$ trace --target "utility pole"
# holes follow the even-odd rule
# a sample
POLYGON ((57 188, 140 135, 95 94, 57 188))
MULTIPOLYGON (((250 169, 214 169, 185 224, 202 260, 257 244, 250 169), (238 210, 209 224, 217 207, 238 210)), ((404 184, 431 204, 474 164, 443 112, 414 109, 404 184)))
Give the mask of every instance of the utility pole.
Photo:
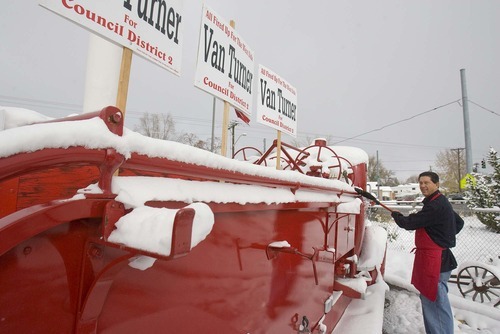
POLYGON ((460 182, 462 177, 461 176, 461 160, 460 155, 462 150, 464 150, 464 148, 458 148, 454 149, 450 149, 451 151, 455 151, 457 152, 458 168, 458 189, 460 193, 461 191, 461 186, 460 182))
POLYGON ((466 157, 466 172, 471 173, 473 168, 472 157, 472 152, 471 139, 469 118, 468 103, 466 83, 465 73, 465 69, 461 69, 460 72, 461 77, 462 99, 463 114, 464 130, 465 143, 466 157))
POLYGON ((376 167, 377 185, 377 197, 379 200, 383 200, 380 197, 380 183, 379 166, 379 160, 378 149, 376 152, 376 167))
POLYGON ((213 154, 215 146, 214 142, 215 138, 214 134, 215 124, 215 114, 216 102, 216 98, 214 95, 213 100, 212 117, 212 123, 211 140, 211 151, 213 154))
POLYGON ((231 131, 232 141, 232 153, 231 158, 233 158, 234 157, 235 149, 234 150, 235 142, 235 128, 238 124, 238 122, 236 121, 232 121, 229 125, 227 129, 231 131))

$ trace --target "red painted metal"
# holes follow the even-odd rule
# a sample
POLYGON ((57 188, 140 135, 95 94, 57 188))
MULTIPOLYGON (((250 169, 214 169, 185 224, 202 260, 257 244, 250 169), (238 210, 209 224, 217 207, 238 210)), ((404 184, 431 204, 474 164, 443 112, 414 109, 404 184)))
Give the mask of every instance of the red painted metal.
POLYGON ((109 199, 100 199, 90 199, 70 201, 65 201, 51 202, 44 204, 35 205, 25 209, 17 211, 5 217, 0 220, 0 255, 2 255, 20 243, 54 227, 79 219, 90 219, 103 217, 103 208, 109 199))
POLYGON ((179 210, 176 215, 173 225, 172 242, 172 249, 170 253, 170 256, 178 257, 187 255, 191 249, 191 240, 193 220, 195 215, 195 211, 189 208, 185 208, 179 210))
POLYGON ((103 120, 109 131, 117 135, 122 136, 123 132, 123 114, 117 107, 113 106, 108 106, 99 111, 86 113, 84 113, 79 115, 71 116, 59 119, 54 119, 49 121, 37 123, 39 124, 50 123, 67 122, 83 120, 91 119, 97 117, 101 118, 103 120))
MULTIPOLYGON (((46 149, 34 152, 27 152, 0 159, 0 193, 2 201, 0 216, 0 332, 77 333, 135 333, 139 332, 218 333, 283 333, 298 332, 299 325, 306 319, 312 332, 317 334, 320 318, 331 329, 339 319, 352 298, 360 295, 336 281, 336 275, 352 255, 359 255, 364 231, 363 211, 358 215, 337 212, 337 203, 319 202, 305 202, 274 204, 207 203, 214 213, 215 223, 209 235, 194 248, 190 248, 194 214, 193 209, 182 209, 187 203, 154 200, 146 203, 149 207, 179 209, 173 225, 172 248, 169 257, 109 242, 108 238, 119 219, 129 212, 111 191, 111 179, 118 169, 121 175, 142 175, 280 187, 292 190, 303 189, 356 197, 356 191, 344 192, 332 186, 317 186, 228 171, 161 158, 152 158, 135 152, 128 160, 112 149, 91 150, 79 146, 64 149, 46 149), (129 267, 129 261, 138 256, 156 257, 155 265, 144 271, 129 267), (69 200, 80 189, 94 182, 99 182, 103 194, 90 194, 69 200), (344 292, 330 310, 325 311, 328 302, 337 289, 344 292), (284 240, 289 241, 290 247, 277 248, 269 244, 284 240)), ((123 125, 120 111, 111 107, 91 116, 103 119, 109 130, 118 135, 122 135, 123 125)), ((366 183, 366 165, 352 165, 353 175, 347 175, 355 185, 364 188, 366 183)), ((350 270, 339 273, 348 276, 355 275, 355 264, 351 263, 350 270)))

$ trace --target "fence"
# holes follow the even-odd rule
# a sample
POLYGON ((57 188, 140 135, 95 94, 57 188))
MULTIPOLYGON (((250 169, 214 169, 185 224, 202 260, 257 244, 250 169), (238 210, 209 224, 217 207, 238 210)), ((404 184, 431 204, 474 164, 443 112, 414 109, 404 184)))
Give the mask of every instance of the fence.
MULTIPOLYGON (((491 231, 483 224, 479 220, 476 216, 475 211, 467 208, 465 204, 461 203, 452 203, 454 210, 464 219, 464 226, 461 232, 457 236, 457 241, 456 246, 452 250, 459 264, 466 261, 490 262, 490 258, 496 258, 500 257, 500 233, 496 233, 491 231)), ((368 208, 367 216, 368 220, 385 228, 388 233, 388 248, 398 250, 410 252, 414 247, 414 231, 407 231, 398 227, 390 216, 390 212, 376 205, 368 208)), ((397 210, 406 215, 421 209, 421 205, 388 205, 389 208, 397 210)), ((500 213, 500 211, 494 211, 500 213)))

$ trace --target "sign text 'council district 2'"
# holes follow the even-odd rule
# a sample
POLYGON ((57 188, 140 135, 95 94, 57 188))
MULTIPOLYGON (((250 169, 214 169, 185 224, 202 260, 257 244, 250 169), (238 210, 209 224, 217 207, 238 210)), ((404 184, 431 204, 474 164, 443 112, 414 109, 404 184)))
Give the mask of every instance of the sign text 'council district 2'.
POLYGON ((182 0, 165 0, 147 1, 135 0, 113 1, 71 0, 39 0, 40 5, 102 36, 130 49, 135 53, 170 71, 176 75, 180 75, 182 54, 182 0))

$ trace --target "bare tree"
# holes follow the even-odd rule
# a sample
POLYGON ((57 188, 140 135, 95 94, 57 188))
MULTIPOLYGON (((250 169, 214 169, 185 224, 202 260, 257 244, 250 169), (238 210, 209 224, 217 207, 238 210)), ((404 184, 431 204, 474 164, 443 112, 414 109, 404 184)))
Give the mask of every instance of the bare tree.
MULTIPOLYGON (((214 140, 214 149, 213 153, 219 153, 220 155, 222 145, 222 141, 220 137, 215 137, 214 140)), ((207 147, 208 150, 212 149, 210 148, 211 144, 208 149, 207 147)))
MULTIPOLYGON (((171 114, 150 114, 146 112, 140 119, 140 124, 134 129, 144 135, 154 138, 175 141, 192 146, 206 150, 211 150, 211 143, 210 139, 204 140, 200 139, 195 133, 184 133, 177 135, 175 127, 175 122, 171 114)), ((214 153, 220 152, 221 145, 221 141, 219 137, 214 138, 214 153)))
POLYGON ((399 180, 395 177, 393 171, 386 168, 383 164, 382 160, 378 158, 378 168, 377 165, 377 160, 375 156, 369 156, 368 167, 368 181, 380 181, 380 185, 395 186, 399 184, 399 180))
POLYGON ((192 133, 184 133, 179 137, 178 141, 185 144, 203 149, 208 150, 210 145, 206 142, 202 140, 196 135, 192 133))
POLYGON ((135 130, 145 135, 150 137, 155 138, 166 140, 176 140, 175 123, 171 114, 150 114, 146 112, 140 119, 140 125, 135 127, 135 130))
POLYGON ((406 179, 406 183, 416 183, 420 182, 418 180, 418 175, 412 175, 406 179))
POLYGON ((440 178, 440 185, 444 188, 451 192, 460 192, 460 180, 466 175, 466 171, 465 152, 461 149, 451 149, 449 150, 442 151, 437 154, 436 159, 437 159, 436 164, 440 178))
MULTIPOLYGON (((211 143, 210 139, 204 140, 201 139, 196 135, 192 133, 183 133, 178 137, 178 141, 184 144, 185 144, 202 149, 210 151, 211 149, 211 143)), ((220 152, 221 145, 221 141, 219 137, 215 137, 214 140, 214 153, 216 153, 220 152)))

